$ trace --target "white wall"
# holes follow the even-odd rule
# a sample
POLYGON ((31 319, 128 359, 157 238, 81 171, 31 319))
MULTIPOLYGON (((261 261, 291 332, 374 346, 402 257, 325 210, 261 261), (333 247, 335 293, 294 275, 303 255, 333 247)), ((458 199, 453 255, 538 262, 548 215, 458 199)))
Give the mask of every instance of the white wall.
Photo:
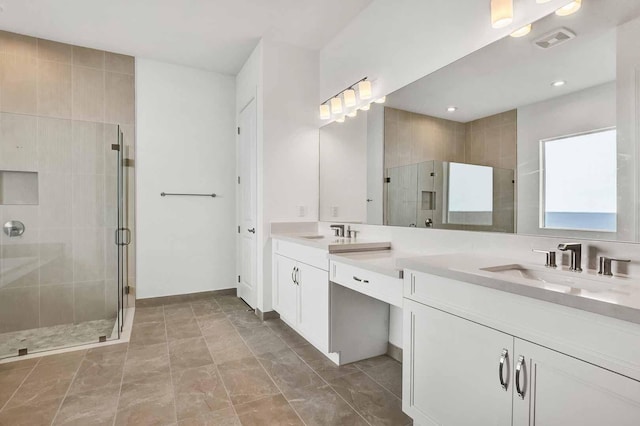
POLYGON ((235 243, 235 86, 234 77, 145 59, 136 58, 136 99, 137 133, 136 171, 137 187, 137 263, 138 269, 137 298, 145 298, 190 293, 235 287, 234 249, 235 243), (218 198, 182 197, 160 197, 162 191, 177 192, 218 193, 218 198))
MULTIPOLYGON (((616 82, 611 82, 546 101, 519 108, 517 115, 517 175, 517 234, 556 235, 576 236, 595 239, 616 239, 616 235, 611 233, 567 231, 555 229, 539 229, 540 199, 540 140, 563 136, 616 126, 616 82)), ((630 236, 621 232, 619 236, 621 240, 629 240, 630 236)))
POLYGON ((357 117, 348 119, 343 123, 335 122, 320 129, 320 201, 320 220, 346 222, 367 223, 367 136, 368 112, 361 112, 357 117))
POLYGON ((257 152, 257 190, 258 216, 257 237, 258 242, 257 273, 258 309, 264 312, 272 311, 271 278, 271 243, 269 230, 271 222, 316 221, 318 217, 319 127, 317 112, 318 74, 318 52, 262 39, 236 78, 236 100, 238 113, 255 96, 257 100, 257 152))
POLYGON ((320 55, 320 102, 365 76, 375 81, 374 88, 376 96, 388 94, 468 54, 509 34, 514 30, 538 19, 566 4, 569 0, 554 0, 541 5, 532 0, 514 0, 515 20, 511 26, 498 30, 491 29, 490 20, 490 0, 458 0, 452 1, 430 0, 375 0, 322 49, 320 55))

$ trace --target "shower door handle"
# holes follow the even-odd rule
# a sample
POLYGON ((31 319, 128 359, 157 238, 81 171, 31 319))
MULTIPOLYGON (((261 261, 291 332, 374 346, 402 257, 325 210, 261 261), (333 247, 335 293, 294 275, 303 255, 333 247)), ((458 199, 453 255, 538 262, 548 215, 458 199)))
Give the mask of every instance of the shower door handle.
POLYGON ((120 228, 115 231, 115 241, 116 245, 128 246, 131 242, 131 232, 129 228, 120 228), (126 238, 123 241, 120 237, 120 233, 123 232, 126 238))

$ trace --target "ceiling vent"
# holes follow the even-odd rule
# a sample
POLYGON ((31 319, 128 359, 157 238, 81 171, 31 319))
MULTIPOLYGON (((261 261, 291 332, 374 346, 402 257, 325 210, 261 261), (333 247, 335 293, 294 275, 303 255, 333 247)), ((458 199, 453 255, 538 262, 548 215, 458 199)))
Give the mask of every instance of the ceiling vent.
POLYGON ((545 49, 553 48, 566 42, 576 37, 576 34, 570 30, 566 28, 560 28, 549 33, 535 40, 534 44, 540 48, 545 49))

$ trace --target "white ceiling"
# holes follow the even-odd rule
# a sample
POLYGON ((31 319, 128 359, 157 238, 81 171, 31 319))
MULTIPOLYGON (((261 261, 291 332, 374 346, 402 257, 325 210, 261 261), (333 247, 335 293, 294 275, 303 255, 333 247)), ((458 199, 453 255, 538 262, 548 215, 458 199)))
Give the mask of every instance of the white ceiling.
POLYGON ((533 24, 533 32, 522 38, 506 37, 389 95, 386 100, 388 106, 418 113, 462 122, 466 122, 573 92, 614 80, 616 76, 616 45, 615 26, 640 15, 640 0, 618 0, 613 1, 584 1, 582 9, 574 15, 562 18, 553 14, 533 24), (533 44, 534 40, 560 27, 566 27, 576 33, 577 37, 559 46, 546 50, 540 49, 533 44), (563 88, 552 88, 551 82, 564 79, 567 83, 563 88), (446 112, 448 106, 459 107, 455 113, 446 112))
POLYGON ((233 75, 237 73, 261 37, 268 37, 273 40, 311 49, 320 49, 373 0, 110 0, 0 0, 3 11, 0 15, 0 29, 68 43, 191 66, 233 75))

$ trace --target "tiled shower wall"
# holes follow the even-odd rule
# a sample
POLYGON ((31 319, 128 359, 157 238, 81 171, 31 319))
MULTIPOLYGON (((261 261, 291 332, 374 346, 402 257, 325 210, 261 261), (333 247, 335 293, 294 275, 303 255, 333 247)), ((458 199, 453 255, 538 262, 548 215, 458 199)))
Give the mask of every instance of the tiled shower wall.
MULTIPOLYGON (((117 143, 117 124, 123 128, 126 157, 134 158, 134 57, 127 56, 0 31, 0 169, 38 172, 38 205, 0 205, 1 221, 21 220, 27 229, 21 238, 9 238, 2 232, 0 243, 0 332, 11 331, 115 317, 117 306, 117 268, 114 239, 116 223, 116 152, 111 150, 111 144, 117 143)), ((128 210, 126 220, 134 235, 134 183, 132 166, 125 169, 128 210)), ((129 274, 132 286, 135 282, 135 263, 133 246, 129 246, 129 274)))

